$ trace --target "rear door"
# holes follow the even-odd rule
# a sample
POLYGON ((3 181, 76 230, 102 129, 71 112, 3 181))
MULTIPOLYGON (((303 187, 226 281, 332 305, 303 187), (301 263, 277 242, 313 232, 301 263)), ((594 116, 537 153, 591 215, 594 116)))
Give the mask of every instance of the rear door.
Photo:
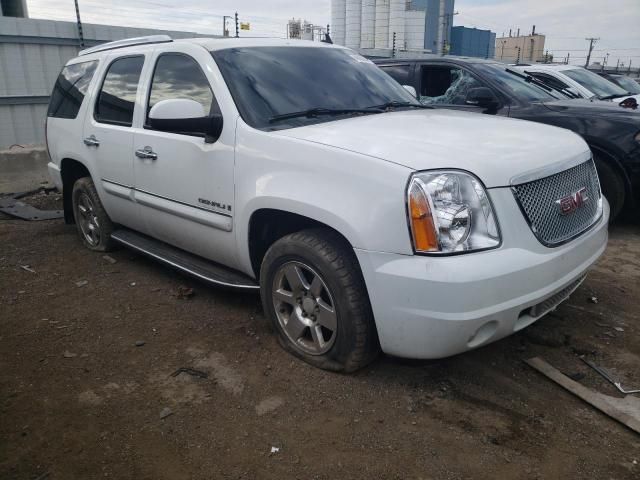
POLYGON ((155 130, 149 125, 148 114, 152 107, 162 100, 187 99, 198 101, 207 113, 221 113, 212 85, 222 80, 216 65, 208 51, 197 45, 177 42, 157 48, 153 58, 152 72, 145 83, 145 106, 141 125, 136 129, 133 150, 151 152, 153 158, 134 158, 136 198, 146 231, 156 238, 193 253, 229 266, 235 266, 235 244, 232 229, 233 223, 235 122, 229 118, 224 118, 222 134, 215 143, 207 143, 202 135, 165 132, 155 130))
POLYGON ((83 139, 87 153, 92 156, 94 168, 94 181, 106 210, 113 221, 135 229, 139 229, 137 210, 134 202, 133 139, 132 128, 139 85, 145 62, 145 54, 126 55, 122 54, 118 55, 113 54, 105 60, 106 66, 102 69, 100 82, 93 99, 93 108, 87 115, 84 128, 83 139))

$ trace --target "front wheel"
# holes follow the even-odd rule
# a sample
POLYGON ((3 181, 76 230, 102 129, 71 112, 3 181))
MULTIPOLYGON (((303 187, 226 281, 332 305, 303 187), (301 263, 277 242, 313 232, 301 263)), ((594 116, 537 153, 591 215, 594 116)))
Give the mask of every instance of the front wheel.
POLYGON ((322 229, 310 229, 288 235, 275 242, 267 252, 262 263, 260 279, 263 308, 278 333, 280 343, 285 349, 314 366, 333 371, 351 372, 363 367, 375 358, 379 350, 377 335, 370 304, 360 269, 353 251, 342 238, 333 232, 322 229))

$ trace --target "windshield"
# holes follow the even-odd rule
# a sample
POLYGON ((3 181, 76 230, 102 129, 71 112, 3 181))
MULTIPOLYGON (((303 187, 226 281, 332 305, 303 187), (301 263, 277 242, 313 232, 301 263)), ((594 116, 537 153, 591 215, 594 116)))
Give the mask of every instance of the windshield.
POLYGON ((503 64, 479 63, 475 67, 513 96, 524 102, 543 101, 548 101, 560 98, 560 94, 556 95, 540 86, 528 81, 524 78, 513 73, 508 72, 503 64))
POLYGON ((640 84, 631 78, 623 75, 613 76, 613 81, 623 88, 626 92, 633 94, 640 94, 640 84))
POLYGON ((398 102, 421 106, 419 102, 398 83, 368 60, 352 51, 339 48, 319 47, 244 47, 212 51, 212 55, 218 65, 244 121, 254 128, 269 130, 288 128, 366 114, 358 111, 346 112, 344 110, 355 110, 372 109, 371 114, 381 111, 371 108, 393 102, 398 102), (320 115, 298 116, 274 123, 269 121, 275 117, 314 109, 339 110, 343 112, 335 115, 320 115))
POLYGON ((564 70, 560 73, 562 73, 578 83, 593 93, 599 98, 610 97, 624 96, 628 93, 615 84, 592 72, 583 68, 578 68, 574 69, 564 70))

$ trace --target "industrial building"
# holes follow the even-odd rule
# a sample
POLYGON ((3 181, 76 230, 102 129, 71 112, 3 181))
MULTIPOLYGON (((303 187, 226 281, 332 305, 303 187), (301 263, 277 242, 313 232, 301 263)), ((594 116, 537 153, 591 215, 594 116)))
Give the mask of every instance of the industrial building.
POLYGON ((541 62, 545 60, 544 50, 545 42, 545 36, 535 33, 535 25, 530 35, 520 36, 520 30, 517 31, 516 36, 512 36, 510 32, 508 37, 500 37, 495 39, 495 58, 506 63, 520 63, 525 62, 530 63, 541 62))
POLYGON ((321 41, 325 39, 326 32, 326 28, 309 22, 305 20, 297 19, 292 19, 288 21, 287 28, 287 38, 296 39, 316 41, 321 41))
POLYGON ((332 0, 331 9, 331 36, 334 43, 357 49, 393 49, 397 51, 411 51, 427 53, 439 53, 448 50, 454 7, 454 0, 332 0))
POLYGON ((483 30, 474 28, 470 28, 462 26, 456 26, 451 29, 450 49, 449 53, 453 55, 486 58, 493 58, 495 54, 496 34, 488 30, 483 30))

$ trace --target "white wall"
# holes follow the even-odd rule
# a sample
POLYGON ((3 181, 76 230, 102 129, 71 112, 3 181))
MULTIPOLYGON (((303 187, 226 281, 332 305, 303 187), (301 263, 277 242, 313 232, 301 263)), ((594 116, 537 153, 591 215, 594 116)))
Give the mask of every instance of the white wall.
POLYGON ((346 5, 346 22, 345 45, 346 47, 356 49, 360 47, 361 35, 362 5, 362 0, 347 0, 346 5))
POLYGON ((375 31, 374 48, 389 48, 389 20, 390 0, 375 0, 375 31))
POLYGON ((332 40, 335 44, 341 45, 345 45, 346 15, 346 0, 332 0, 331 5, 331 30, 330 32, 332 40))

